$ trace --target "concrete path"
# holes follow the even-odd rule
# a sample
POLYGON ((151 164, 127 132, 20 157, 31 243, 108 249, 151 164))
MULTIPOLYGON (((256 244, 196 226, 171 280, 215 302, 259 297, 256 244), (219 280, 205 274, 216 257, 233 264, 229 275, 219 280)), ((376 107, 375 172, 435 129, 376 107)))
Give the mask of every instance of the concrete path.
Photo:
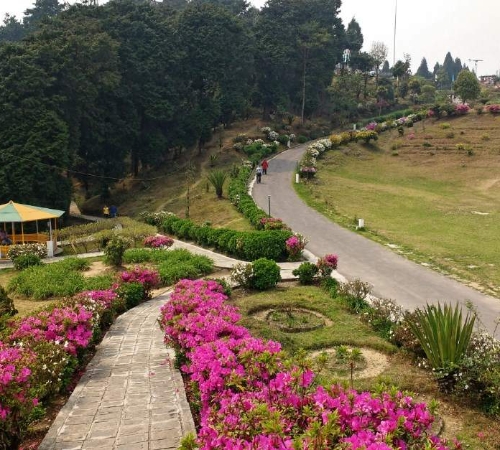
POLYGON ((195 430, 180 373, 173 366, 174 351, 166 348, 163 342, 163 334, 158 325, 159 308, 168 300, 170 294, 165 294, 136 307, 119 317, 99 345, 97 352, 67 403, 60 412, 38 450, 65 450, 88 449, 111 450, 144 450, 177 449, 182 436, 195 430))
POLYGON ((447 277, 408 260, 381 245, 337 225, 302 202, 293 189, 292 182, 297 162, 305 150, 307 145, 302 145, 280 154, 271 161, 267 176, 262 176, 262 184, 254 184, 253 195, 256 202, 264 211, 268 211, 268 195, 271 195, 271 216, 283 219, 295 231, 309 237, 309 243, 306 248, 316 255, 321 256, 328 253, 336 253, 339 257, 339 272, 349 279, 357 278, 370 283, 376 296, 394 299, 408 309, 425 306, 427 302, 448 301, 464 303, 468 299, 478 307, 482 320, 489 331, 493 332, 495 328, 495 321, 500 315, 500 300, 483 294, 447 277))

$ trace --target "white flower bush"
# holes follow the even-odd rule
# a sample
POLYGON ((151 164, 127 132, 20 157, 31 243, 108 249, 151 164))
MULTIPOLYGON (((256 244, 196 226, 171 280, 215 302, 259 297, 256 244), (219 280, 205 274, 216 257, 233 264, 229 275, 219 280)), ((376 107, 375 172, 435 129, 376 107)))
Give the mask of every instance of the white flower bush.
POLYGON ((272 131, 270 127, 263 127, 262 129, 261 127, 261 132, 267 135, 268 134, 272 131))
POLYGON ((276 141, 278 139, 279 135, 280 134, 274 131, 270 131, 268 134, 268 139, 271 141, 276 141))
POLYGON ((318 141, 318 143, 324 146, 326 150, 330 149, 332 146, 332 142, 328 139, 322 139, 318 141))
POLYGON ((265 143, 266 142, 262 139, 258 139, 254 140, 255 145, 256 144, 259 144, 264 145, 265 143))
POLYGON ((274 146, 275 144, 278 148, 280 144, 280 142, 276 140, 273 141, 273 142, 274 146))
POLYGON ((312 157, 316 158, 318 157, 320 153, 317 149, 313 147, 309 147, 307 151, 312 157))
POLYGON ((254 141, 251 139, 247 139, 246 144, 247 145, 251 145, 254 141))

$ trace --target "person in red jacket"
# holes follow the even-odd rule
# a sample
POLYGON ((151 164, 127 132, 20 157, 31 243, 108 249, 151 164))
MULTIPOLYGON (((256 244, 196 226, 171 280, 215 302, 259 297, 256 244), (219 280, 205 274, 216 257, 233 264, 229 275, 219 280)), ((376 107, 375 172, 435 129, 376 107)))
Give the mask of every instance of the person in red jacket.
POLYGON ((269 165, 267 161, 267 160, 263 159, 265 160, 263 160, 261 166, 262 164, 263 174, 266 175, 267 175, 267 170, 269 165))

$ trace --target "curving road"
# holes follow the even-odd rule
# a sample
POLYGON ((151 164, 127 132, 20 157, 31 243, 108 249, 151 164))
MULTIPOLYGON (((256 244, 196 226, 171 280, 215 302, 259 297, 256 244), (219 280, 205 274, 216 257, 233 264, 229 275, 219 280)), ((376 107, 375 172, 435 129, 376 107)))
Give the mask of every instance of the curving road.
POLYGON ((409 310, 424 305, 429 302, 448 301, 463 303, 468 299, 475 304, 486 328, 492 333, 495 328, 495 320, 500 317, 500 299, 488 296, 440 274, 408 260, 383 246, 335 224, 319 213, 306 205, 296 194, 292 185, 292 181, 297 162, 306 148, 305 144, 282 153, 270 161, 268 175, 262 177, 262 183, 254 185, 252 194, 256 202, 264 211, 268 212, 268 195, 271 195, 271 215, 283 219, 293 230, 306 236, 310 240, 306 248, 319 257, 332 252, 339 256, 339 272, 349 279, 359 278, 373 285, 373 294, 379 297, 395 299, 400 304, 409 310))

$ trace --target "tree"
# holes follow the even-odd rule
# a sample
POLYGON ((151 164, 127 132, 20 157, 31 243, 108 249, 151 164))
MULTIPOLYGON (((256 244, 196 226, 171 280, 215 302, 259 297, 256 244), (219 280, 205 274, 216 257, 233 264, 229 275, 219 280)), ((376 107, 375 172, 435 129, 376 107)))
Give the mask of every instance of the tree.
POLYGON ((422 60, 420 65, 416 73, 417 76, 420 76, 426 79, 432 79, 433 76, 431 72, 429 71, 426 58, 424 57, 422 60))
POLYGON ((18 21, 15 16, 13 16, 6 14, 3 21, 3 26, 0 26, 0 42, 14 42, 19 41, 25 36, 26 32, 21 22, 18 21))
POLYGON ((481 91, 479 82, 475 74, 467 70, 462 70, 459 74, 456 81, 454 85, 454 90, 456 94, 460 97, 463 103, 466 103, 467 101, 474 100, 479 96, 481 91))
POLYGON ((34 4, 33 8, 27 9, 24 14, 25 14, 23 21, 24 25, 28 32, 32 32, 36 30, 41 22, 46 19, 55 17, 64 9, 64 5, 60 4, 58 0, 36 0, 34 4))
POLYGON ((359 23, 353 18, 348 25, 346 32, 346 44, 348 49, 355 53, 360 52, 363 45, 364 40, 359 23))
POLYGON ((376 75, 376 86, 378 86, 378 81, 380 65, 386 60, 388 52, 388 48, 383 42, 375 41, 372 45, 370 52, 370 54, 374 62, 376 75))
POLYGON ((381 73, 381 74, 385 74, 385 75, 389 74, 389 75, 391 74, 390 65, 388 60, 385 60, 385 61, 382 68, 381 73))

